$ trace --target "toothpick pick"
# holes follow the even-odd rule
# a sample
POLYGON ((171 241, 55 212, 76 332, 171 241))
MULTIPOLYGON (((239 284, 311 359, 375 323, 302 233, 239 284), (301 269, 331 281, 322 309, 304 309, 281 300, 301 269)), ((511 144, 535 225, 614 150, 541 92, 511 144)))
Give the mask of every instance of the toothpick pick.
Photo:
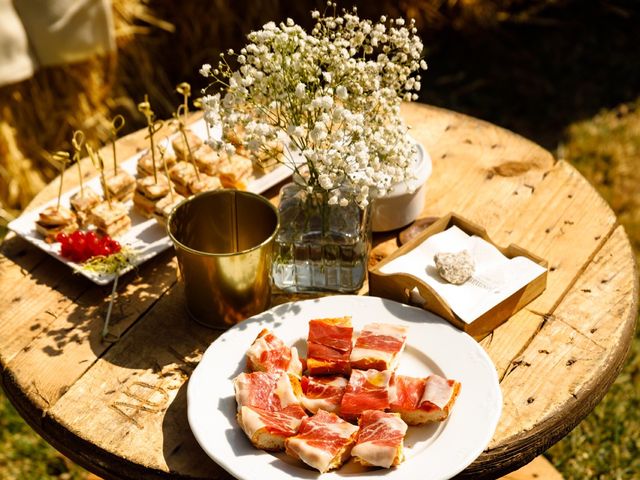
POLYGON ((93 149, 89 144, 86 144, 86 148, 90 158, 95 168, 100 172, 104 194, 110 208, 111 210, 112 206, 109 190, 107 185, 105 172, 104 166, 104 162, 100 154, 93 149))
POLYGON ((116 175, 117 169, 116 146, 117 133, 123 128, 125 124, 125 120, 122 115, 118 114, 112 119, 111 124, 111 139, 112 143, 113 165, 113 169, 114 175, 116 175))
POLYGON ((172 183, 170 180, 169 171, 165 157, 166 149, 164 146, 160 145, 159 144, 158 149, 160 152, 163 165, 164 172, 167 178, 169 187, 169 192, 172 203, 174 200, 174 194, 173 190, 172 183))
POLYGON ((144 101, 138 104, 138 110, 145 116, 149 133, 148 135, 150 140, 154 179, 154 182, 157 183, 157 176, 155 156, 155 148, 153 136, 156 132, 162 128, 162 122, 156 129, 155 125, 156 125, 154 112, 151 110, 151 106, 148 100, 148 96, 149 95, 145 94, 144 101))
POLYGON ((60 208, 62 190, 64 173, 66 168, 66 165, 70 158, 69 153, 64 151, 58 151, 53 154, 53 159, 57 161, 59 166, 60 172, 60 183, 58 193, 58 197, 56 209, 59 210, 60 208))
POLYGON ((73 159, 77 165, 79 178, 81 197, 84 197, 83 177, 82 172, 80 158, 80 153, 85 140, 85 136, 82 130, 75 130, 73 136, 72 143, 74 150, 73 159))
POLYGON ((191 88, 190 84, 186 82, 181 82, 176 88, 177 92, 183 95, 183 116, 185 123, 187 118, 189 110, 188 103, 188 99, 191 95, 191 88))
POLYGON ((183 121, 180 117, 180 112, 184 107, 184 105, 180 105, 174 115, 174 116, 177 121, 178 125, 178 129, 181 134, 184 143, 187 149, 189 157, 191 163, 194 167, 196 173, 196 177, 199 182, 200 179, 199 171, 195 162, 192 152, 191 147, 188 141, 185 129, 185 125, 183 121))

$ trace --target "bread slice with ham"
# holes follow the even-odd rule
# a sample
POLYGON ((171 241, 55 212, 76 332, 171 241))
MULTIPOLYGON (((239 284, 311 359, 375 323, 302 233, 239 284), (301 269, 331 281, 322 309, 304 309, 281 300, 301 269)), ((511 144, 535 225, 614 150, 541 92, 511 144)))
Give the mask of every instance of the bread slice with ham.
POLYGON ((301 380, 301 387, 303 395, 301 399, 302 406, 308 411, 314 413, 321 409, 333 413, 339 414, 341 402, 348 383, 347 378, 340 376, 304 376, 301 380))
POLYGON ((309 321, 307 364, 308 375, 348 375, 351 369, 350 360, 352 345, 353 328, 351 324, 351 317, 314 319, 309 321))
POLYGON ((359 419, 359 430, 356 444, 352 450, 351 454, 357 462, 367 466, 374 466, 386 468, 399 465, 404 460, 403 443, 408 426, 401 418, 399 413, 389 413, 376 410, 368 410, 363 412, 359 419))
POLYGON ((343 418, 351 420, 358 418, 365 410, 385 410, 390 407, 389 392, 389 387, 393 372, 389 370, 383 371, 379 371, 374 369, 364 370, 353 369, 350 378, 341 402, 340 413, 343 418))
POLYGON ((399 358, 405 346, 407 335, 407 328, 403 326, 381 323, 371 323, 364 326, 356 340, 350 356, 351 367, 363 370, 373 369, 380 370, 395 370, 398 364, 399 358))
POLYGON ((436 375, 432 375, 425 378, 418 378, 399 375, 395 375, 390 388, 390 411, 399 413, 404 421, 409 425, 419 425, 431 422, 443 421, 447 418, 458 396, 461 386, 459 382, 436 375))
POLYGON ((315 415, 302 420, 298 434, 287 438, 285 442, 285 450, 287 454, 304 462, 322 473, 340 467, 349 457, 357 435, 358 427, 342 419, 335 414, 320 409, 315 415))
POLYGON ((250 347, 247 352, 247 367, 249 371, 278 372, 286 372, 291 373, 299 377, 302 375, 302 364, 299 358, 298 352, 295 347, 289 347, 269 329, 263 329, 258 335, 250 347))
POLYGON ((235 378, 234 387, 236 399, 238 406, 237 421, 254 446, 261 449, 273 451, 283 450, 285 438, 295 434, 302 420, 308 416, 300 404, 299 397, 301 393, 299 382, 295 376, 282 372, 275 373, 259 372, 242 373, 235 378))

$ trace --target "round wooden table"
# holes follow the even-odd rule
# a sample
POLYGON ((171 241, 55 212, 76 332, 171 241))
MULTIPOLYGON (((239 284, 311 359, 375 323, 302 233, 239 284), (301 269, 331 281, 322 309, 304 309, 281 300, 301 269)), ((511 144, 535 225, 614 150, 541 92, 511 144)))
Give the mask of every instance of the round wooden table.
MULTIPOLYGON (((423 218, 444 216, 452 210, 482 226, 499 246, 514 243, 549 261, 548 285, 543 294, 480 342, 497 368, 504 399, 503 414, 489 447, 461 476, 471 478, 494 478, 524 465, 567 434, 597 405, 620 371, 633 335, 637 310, 638 277, 629 240, 608 205, 571 165, 554 159, 549 152, 519 136, 488 123, 445 110, 419 105, 406 105, 403 112, 413 134, 433 157, 433 174, 429 180, 423 218)), ((100 335, 111 289, 95 285, 20 238, 10 235, 1 247, 0 266, 0 365, 4 390, 19 412, 40 435, 74 461, 105 478, 228 478, 227 474, 201 451, 187 424, 186 382, 204 350, 219 334, 187 319, 173 251, 167 251, 120 279, 118 300, 112 314, 112 332, 122 337, 115 344, 104 343, 100 335)), ((371 260, 372 264, 397 248, 399 231, 375 236, 371 260)), ((144 132, 137 132, 118 141, 119 157, 126 158, 144 144, 144 132)), ((33 201, 31 209, 56 196, 55 181, 33 201)), ((75 175, 67 175, 65 189, 74 186, 75 175)), ((86 165, 87 177, 96 174, 86 165)))

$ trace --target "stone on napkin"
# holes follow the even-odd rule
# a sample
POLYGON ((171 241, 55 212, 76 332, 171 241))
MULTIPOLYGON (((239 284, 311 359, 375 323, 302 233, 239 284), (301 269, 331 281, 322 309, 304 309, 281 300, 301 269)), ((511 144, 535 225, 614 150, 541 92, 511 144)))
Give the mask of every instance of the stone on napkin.
POLYGON ((437 270, 440 276, 445 280, 450 283, 457 285, 463 284, 473 275, 475 268, 475 263, 468 250, 464 250, 456 253, 450 253, 442 252, 434 254, 434 259, 437 270))

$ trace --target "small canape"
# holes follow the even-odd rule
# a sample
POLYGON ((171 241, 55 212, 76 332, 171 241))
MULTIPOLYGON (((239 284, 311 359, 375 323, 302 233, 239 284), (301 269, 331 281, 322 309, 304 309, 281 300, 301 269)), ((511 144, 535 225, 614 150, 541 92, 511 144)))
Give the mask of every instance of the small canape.
MULTIPOLYGON (((153 175, 154 171, 153 164, 153 157, 149 151, 138 160, 137 167, 137 175, 140 177, 144 177, 149 175, 153 175)), ((166 162, 167 168, 173 167, 177 162, 176 156, 166 151, 163 158, 166 162)), ((162 158, 160 152, 156 156, 156 171, 160 172, 163 167, 162 158)))
POLYGON ((229 157, 228 161, 223 163, 220 165, 217 173, 224 187, 231 188, 244 189, 245 187, 243 180, 253 172, 253 162, 248 158, 236 154, 229 157))
POLYGON ((177 194, 168 195, 156 203, 154 211, 153 216, 161 225, 166 225, 169 216, 172 211, 179 203, 185 199, 185 197, 181 195, 177 194))
POLYGON ((173 138, 172 145, 177 158, 180 161, 189 161, 189 148, 194 156, 196 152, 203 144, 203 140, 190 130, 186 129, 184 132, 188 143, 188 147, 185 143, 185 137, 180 133, 173 138))
POLYGON ((175 164, 169 171, 169 175, 172 182, 174 183, 176 192, 186 197, 190 194, 189 187, 190 182, 196 179, 198 175, 195 166, 189 162, 182 161, 175 164))
POLYGON ((93 190, 85 187, 84 189, 78 192, 70 198, 70 202, 71 208, 75 213, 77 217, 78 223, 81 227, 85 227, 90 223, 89 220, 91 210, 101 202, 102 198, 93 190))
POLYGON ((57 233, 70 233, 78 229, 78 224, 76 220, 76 215, 70 210, 61 206, 50 206, 42 210, 39 214, 39 218, 36 222, 36 231, 42 235, 47 243, 54 243, 57 233))
POLYGON ((157 203, 169 194, 169 181, 164 174, 157 174, 157 183, 153 174, 137 180, 136 184, 137 186, 133 198, 134 208, 147 219, 152 217, 157 203))
POLYGON ((223 188, 220 179, 216 176, 210 176, 203 173, 197 178, 193 178, 189 183, 189 190, 191 194, 195 194, 203 192, 217 190, 223 188))
POLYGON ((131 220, 128 214, 128 208, 121 202, 112 200, 111 202, 102 202, 91 210, 90 220, 93 225, 95 225, 99 232, 113 237, 117 236, 128 230, 131 226, 131 220))
MULTIPOLYGON (((105 177, 104 181, 109 192, 109 197, 113 200, 121 202, 125 202, 133 198, 133 195, 136 188, 136 180, 133 176, 121 169, 118 169, 115 173, 108 177, 105 177)), ((105 188, 104 182, 103 184, 103 188, 105 188)))
POLYGON ((194 160, 199 171, 208 175, 216 176, 220 166, 224 164, 226 160, 226 156, 217 152, 208 146, 202 146, 194 155, 194 160))

